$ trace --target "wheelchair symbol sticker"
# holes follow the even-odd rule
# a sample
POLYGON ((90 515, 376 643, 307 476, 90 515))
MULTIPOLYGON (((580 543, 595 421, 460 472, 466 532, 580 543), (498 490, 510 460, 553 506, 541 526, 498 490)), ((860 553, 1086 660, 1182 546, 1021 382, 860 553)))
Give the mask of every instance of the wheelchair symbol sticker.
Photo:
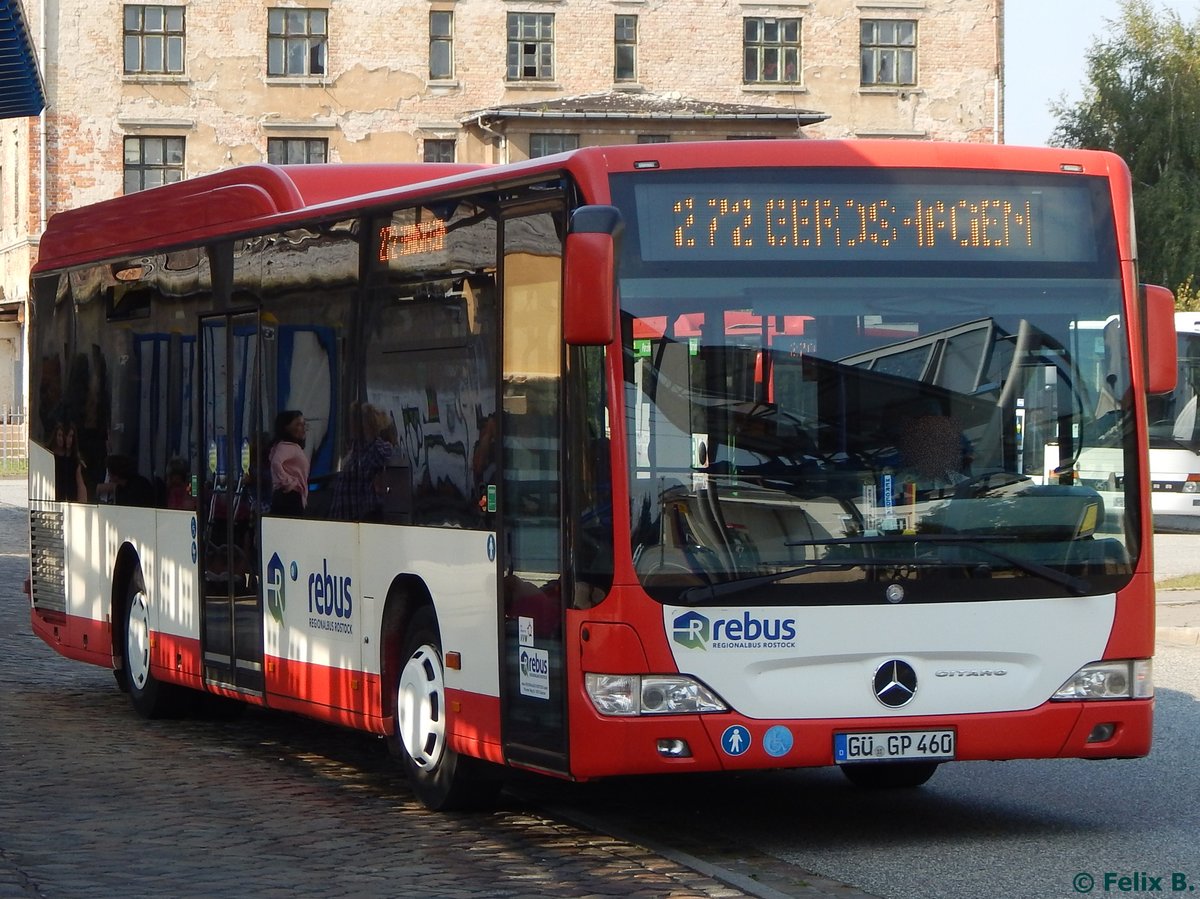
POLYGON ((794 743, 793 735, 788 728, 781 725, 777 725, 770 728, 764 735, 763 742, 764 749, 768 755, 778 758, 783 756, 790 752, 794 743))

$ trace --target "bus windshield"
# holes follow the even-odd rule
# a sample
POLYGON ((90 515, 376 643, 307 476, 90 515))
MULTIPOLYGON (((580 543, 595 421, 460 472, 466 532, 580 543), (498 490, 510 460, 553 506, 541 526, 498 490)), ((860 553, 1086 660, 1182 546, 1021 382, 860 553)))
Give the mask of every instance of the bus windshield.
POLYGON ((1137 508, 1132 404, 1111 204, 1103 179, 985 172, 758 169, 733 173, 649 172, 615 177, 614 195, 626 218, 620 273, 633 553, 639 578, 653 597, 668 603, 829 604, 881 601, 947 602, 1107 593, 1127 582, 1136 556, 1136 525, 1124 513, 1137 508), (1085 329, 1079 323, 1111 322, 1113 327, 1085 329))
MULTIPOLYGON (((1183 449, 1195 453, 1200 452, 1200 428, 1197 421, 1197 398, 1200 393, 1200 333, 1184 331, 1181 325, 1177 338, 1178 372, 1176 387, 1172 393, 1148 398, 1149 434, 1151 448, 1159 449, 1183 449)), ((1200 315, 1179 313, 1176 320, 1189 320, 1200 315)))

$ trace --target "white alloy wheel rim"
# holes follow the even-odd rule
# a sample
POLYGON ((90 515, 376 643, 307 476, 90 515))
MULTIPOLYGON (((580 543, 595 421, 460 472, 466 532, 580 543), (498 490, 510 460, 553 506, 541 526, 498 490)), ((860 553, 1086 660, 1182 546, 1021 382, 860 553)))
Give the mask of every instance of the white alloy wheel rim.
POLYGON ((131 599, 127 631, 126 651, 130 676, 133 686, 139 690, 144 688, 149 678, 150 660, 150 648, 148 612, 145 593, 139 590, 131 599))
POLYGON ((433 770, 440 761, 445 745, 445 708, 443 679, 440 657, 435 647, 424 645, 417 649, 405 665, 399 679, 397 695, 397 728, 406 752, 419 769, 433 770))

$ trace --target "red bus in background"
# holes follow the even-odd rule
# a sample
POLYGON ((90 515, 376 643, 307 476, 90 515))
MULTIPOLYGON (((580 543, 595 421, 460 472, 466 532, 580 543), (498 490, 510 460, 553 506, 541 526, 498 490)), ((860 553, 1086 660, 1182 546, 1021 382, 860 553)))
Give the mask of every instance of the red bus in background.
POLYGON ((249 166, 57 214, 42 239, 31 299, 31 615, 35 632, 62 655, 110 668, 143 716, 174 710, 199 691, 387 735, 423 802, 440 809, 481 800, 511 766, 579 780, 616 775, 837 765, 860 786, 918 786, 943 762, 985 759, 1142 756, 1151 747, 1153 625, 1146 396, 1173 388, 1175 368, 1169 294, 1137 286, 1128 170, 1107 153, 930 143, 776 141, 590 148, 509 166, 249 166), (303 515, 283 514, 270 463, 275 424, 303 412, 308 480, 303 515), (1104 397, 1083 369, 1075 322, 1122 319, 1104 397), (1071 463, 1100 446, 1113 464, 1104 491, 1082 481, 1071 463), (1061 463, 1049 477, 1034 463, 1052 443, 1061 463))

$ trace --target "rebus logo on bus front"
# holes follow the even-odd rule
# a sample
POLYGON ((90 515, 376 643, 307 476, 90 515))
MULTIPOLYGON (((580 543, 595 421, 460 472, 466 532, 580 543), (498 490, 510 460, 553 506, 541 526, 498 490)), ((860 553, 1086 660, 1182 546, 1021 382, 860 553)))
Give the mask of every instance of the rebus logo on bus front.
POLYGON ((736 617, 710 619, 696 611, 690 611, 676 617, 672 623, 673 640, 688 649, 770 649, 795 648, 795 638, 797 634, 796 620, 792 618, 760 618, 747 611, 736 617))
POLYGON ((711 634, 710 621, 704 616, 694 611, 676 617, 673 623, 673 639, 678 643, 688 648, 697 649, 705 649, 711 634))

